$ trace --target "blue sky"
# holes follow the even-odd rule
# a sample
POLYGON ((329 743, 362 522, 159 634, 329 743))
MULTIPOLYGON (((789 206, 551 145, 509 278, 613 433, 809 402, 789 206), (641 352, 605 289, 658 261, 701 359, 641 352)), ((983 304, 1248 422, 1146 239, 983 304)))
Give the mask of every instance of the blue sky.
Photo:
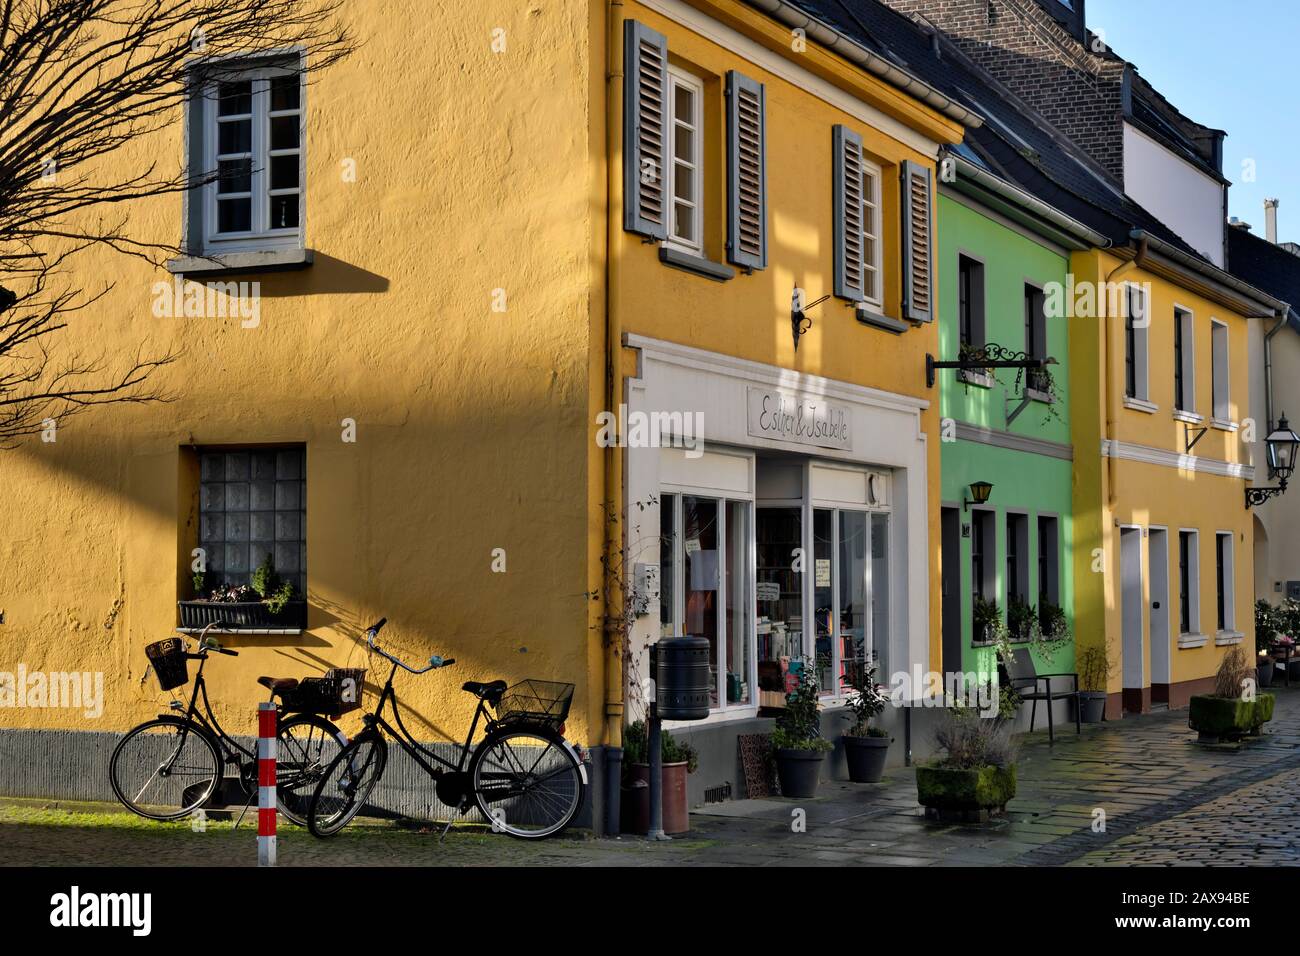
POLYGON ((1085 0, 1089 28, 1104 33, 1106 41, 1117 53, 1135 64, 1141 74, 1183 113, 1199 123, 1227 130, 1224 146, 1224 174, 1232 183, 1229 193, 1230 214, 1250 223, 1258 235, 1263 233, 1263 198, 1279 198, 1279 240, 1300 241, 1300 25, 1300 4, 1293 0, 1117 0, 1085 0), (1256 181, 1248 182, 1242 169, 1244 159, 1254 159, 1256 181))

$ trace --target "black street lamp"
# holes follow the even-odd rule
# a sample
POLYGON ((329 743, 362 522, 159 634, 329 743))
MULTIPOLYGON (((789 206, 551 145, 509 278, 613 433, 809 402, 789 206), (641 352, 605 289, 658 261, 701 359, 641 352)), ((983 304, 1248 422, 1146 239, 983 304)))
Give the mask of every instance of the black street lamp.
POLYGON ((1267 451, 1269 475, 1278 480, 1278 485, 1273 487, 1246 487, 1245 492, 1246 508, 1261 504, 1272 497, 1284 493, 1289 479, 1295 469, 1297 450, 1300 445, 1300 436, 1291 430, 1284 414, 1265 440, 1267 451))

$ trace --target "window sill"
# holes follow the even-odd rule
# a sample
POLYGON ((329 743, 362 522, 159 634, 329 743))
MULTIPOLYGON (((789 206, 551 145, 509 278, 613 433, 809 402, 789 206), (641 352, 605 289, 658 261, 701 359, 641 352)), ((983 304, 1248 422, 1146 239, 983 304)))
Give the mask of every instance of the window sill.
POLYGON ((1216 429, 1229 432, 1235 432, 1239 429, 1237 423, 1228 420, 1216 418, 1212 418, 1210 422, 1211 426, 1216 429))
POLYGON ((977 371, 966 369, 959 369, 957 374, 958 380, 964 384, 971 385, 980 388, 991 389, 995 384, 995 380, 991 374, 983 373, 977 371))
POLYGON ((1147 400, 1131 397, 1125 397, 1124 402, 1124 407, 1130 409, 1142 412, 1148 414, 1152 414, 1158 411, 1159 406, 1154 403, 1147 400))
MULTIPOLYGON (((248 635, 262 636, 271 635, 290 636, 303 634, 305 629, 292 627, 280 628, 237 628, 211 628, 207 633, 233 636, 248 635)), ((180 634, 195 635, 203 633, 205 629, 192 627, 179 627, 175 629, 180 634)))
POLYGON ((167 270, 174 274, 191 275, 248 273, 295 270, 308 268, 314 260, 314 250, 303 247, 221 253, 214 252, 208 255, 184 256, 169 260, 166 264, 167 270))
POLYGON ((1215 642, 1216 646, 1227 646, 1241 643, 1244 639, 1244 633, 1236 631, 1227 630, 1223 631, 1218 631, 1215 636, 1215 642))
POLYGON ((855 317, 858 322, 895 334, 900 334, 909 331, 911 327, 908 323, 887 316, 859 303, 855 308, 855 317))
POLYGON ((1191 649, 1203 647, 1208 643, 1208 639, 1207 635, 1196 633, 1187 633, 1178 635, 1178 649, 1191 649))
POLYGON ((660 261, 669 266, 677 268, 721 282, 734 278, 736 270, 698 255, 687 253, 669 246, 661 246, 659 250, 660 261))
POLYGON ((1196 413, 1183 410, 1175 409, 1172 416, 1175 420, 1186 423, 1196 425, 1202 425, 1205 420, 1204 416, 1196 413))

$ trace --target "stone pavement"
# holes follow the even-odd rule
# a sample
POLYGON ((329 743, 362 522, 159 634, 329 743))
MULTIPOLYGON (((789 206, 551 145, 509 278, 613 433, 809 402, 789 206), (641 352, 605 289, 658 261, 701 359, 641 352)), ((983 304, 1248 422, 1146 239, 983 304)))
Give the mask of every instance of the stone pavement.
MULTIPOLYGON (((470 829, 455 830, 440 844, 434 831, 382 825, 353 826, 332 840, 318 841, 296 828, 284 827, 280 839, 280 865, 559 865, 563 866, 796 865, 1300 865, 1300 838, 1293 814, 1300 803, 1300 688, 1274 688, 1279 705, 1262 741, 1235 751, 1200 748, 1186 725, 1186 711, 1164 712, 1088 727, 1077 738, 1070 727, 1049 747, 1045 732, 1021 737, 1018 793, 1005 819, 988 826, 942 825, 926 821, 916 800, 913 771, 896 768, 878 785, 829 784, 812 800, 771 799, 734 801, 693 810, 691 834, 655 845, 638 838, 594 839, 579 832, 534 844, 470 829)), ((186 824, 165 826, 114 813, 79 814, 77 808, 40 809, 40 802, 0 801, 0 862, 10 864, 81 864, 251 865, 256 858, 251 829, 231 832, 228 823, 194 834, 186 824)))

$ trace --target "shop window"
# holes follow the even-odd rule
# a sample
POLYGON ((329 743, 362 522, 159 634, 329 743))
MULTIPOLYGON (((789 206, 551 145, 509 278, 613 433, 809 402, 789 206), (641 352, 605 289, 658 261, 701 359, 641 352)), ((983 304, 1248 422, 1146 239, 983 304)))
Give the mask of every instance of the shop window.
POLYGON ((664 494, 660 503, 660 638, 670 638, 677 635, 674 617, 675 601, 675 556, 678 545, 676 530, 676 518, 677 496, 673 494, 664 494))
POLYGON ((814 511, 814 571, 813 594, 816 626, 814 651, 819 687, 824 695, 844 695, 846 682, 859 673, 867 662, 876 659, 875 646, 888 640, 888 515, 849 510, 818 509, 814 511))
POLYGON ((801 660, 804 654, 802 616, 803 572, 802 511, 797 507, 759 508, 756 518, 757 570, 756 587, 757 627, 757 665, 760 706, 784 707, 785 676, 792 661, 801 660))
POLYGON ((891 585, 889 572, 890 562, 890 514, 877 512, 871 515, 871 550, 870 589, 871 609, 870 654, 878 666, 876 678, 878 682, 888 682, 891 673, 890 648, 890 607, 889 594, 891 585))
POLYGON ((305 449, 301 447, 281 448, 253 448, 237 449, 212 449, 200 451, 200 526, 199 543, 205 553, 207 566, 206 591, 221 584, 249 584, 252 574, 270 555, 280 579, 293 584, 299 596, 306 593, 305 449))

